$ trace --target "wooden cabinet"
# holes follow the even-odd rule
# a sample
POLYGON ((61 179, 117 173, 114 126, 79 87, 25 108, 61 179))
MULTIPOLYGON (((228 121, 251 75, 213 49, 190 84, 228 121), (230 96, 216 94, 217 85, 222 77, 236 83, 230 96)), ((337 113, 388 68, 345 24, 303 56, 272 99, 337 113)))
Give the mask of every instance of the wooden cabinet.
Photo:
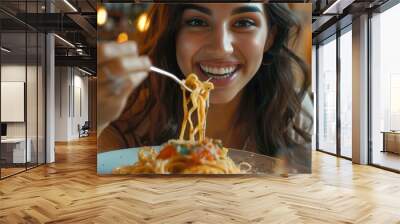
POLYGON ((383 152, 390 152, 400 154, 400 131, 396 131, 398 132, 382 132, 383 134, 383 152))

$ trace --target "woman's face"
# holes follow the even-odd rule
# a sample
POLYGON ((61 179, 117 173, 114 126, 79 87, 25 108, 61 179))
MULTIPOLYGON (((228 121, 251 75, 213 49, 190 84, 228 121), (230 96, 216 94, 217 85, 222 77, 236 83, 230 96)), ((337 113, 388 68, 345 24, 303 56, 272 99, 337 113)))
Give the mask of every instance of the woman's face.
POLYGON ((182 72, 186 75, 193 73, 197 74, 202 81, 210 79, 214 84, 215 88, 211 93, 210 102, 216 104, 230 102, 244 87, 252 78, 260 67, 267 39, 268 31, 265 11, 262 3, 244 3, 222 4, 205 3, 201 4, 187 4, 183 13, 181 24, 176 41, 177 61, 182 72))

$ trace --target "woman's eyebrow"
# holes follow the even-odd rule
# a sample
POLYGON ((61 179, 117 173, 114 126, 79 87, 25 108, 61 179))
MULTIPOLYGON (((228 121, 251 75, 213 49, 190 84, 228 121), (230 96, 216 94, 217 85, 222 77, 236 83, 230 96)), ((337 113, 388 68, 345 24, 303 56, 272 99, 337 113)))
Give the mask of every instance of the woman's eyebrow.
POLYGON ((190 9, 199 11, 208 15, 212 15, 212 11, 208 8, 201 6, 193 4, 185 4, 183 7, 183 11, 190 9))
POLYGON ((236 8, 232 11, 231 15, 243 13, 252 12, 256 12, 260 13, 262 12, 260 8, 255 6, 243 6, 241 7, 236 8))

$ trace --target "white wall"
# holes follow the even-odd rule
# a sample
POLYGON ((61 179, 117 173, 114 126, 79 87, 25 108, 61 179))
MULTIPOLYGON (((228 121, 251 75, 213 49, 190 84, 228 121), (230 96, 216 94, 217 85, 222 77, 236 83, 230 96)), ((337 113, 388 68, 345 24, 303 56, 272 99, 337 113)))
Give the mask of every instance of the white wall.
POLYGON ((78 124, 83 125, 88 119, 88 78, 83 76, 84 74, 75 68, 69 67, 56 67, 56 77, 55 108, 55 124, 56 126, 55 141, 68 141, 76 139, 79 137, 78 128, 78 124))
MULTIPOLYGON (((1 81, 11 81, 26 82, 25 77, 26 73, 26 69, 25 65, 1 65, 1 81)), ((25 122, 7 122, 7 137, 25 137, 25 122)), ((27 103, 35 101, 28 98, 33 96, 36 100, 36 89, 28 88, 27 96, 28 96, 27 103)), ((34 73, 36 76, 36 67, 28 66, 27 69, 28 74, 34 73)), ((35 116, 31 118, 28 112, 28 121, 36 120, 36 113, 35 116)), ((1 108, 1 110, 5 110, 8 108, 1 108)), ((30 105, 36 108, 36 103, 35 105, 30 105)), ((36 81, 35 83, 29 83, 35 85, 36 85, 36 81)), ((28 125, 29 128, 33 125, 28 125)))
POLYGON ((69 117, 68 110, 68 99, 69 101, 68 92, 69 79, 68 74, 68 67, 56 67, 55 70, 55 141, 68 141, 68 115, 69 117))

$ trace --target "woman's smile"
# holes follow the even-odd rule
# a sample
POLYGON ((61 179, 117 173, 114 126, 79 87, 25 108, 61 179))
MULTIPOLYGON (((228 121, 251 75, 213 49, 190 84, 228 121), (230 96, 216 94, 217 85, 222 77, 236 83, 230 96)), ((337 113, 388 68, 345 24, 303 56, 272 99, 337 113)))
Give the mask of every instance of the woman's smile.
POLYGON ((226 87, 227 86, 234 81, 240 71, 243 64, 238 61, 230 60, 203 60, 195 64, 195 71, 198 75, 200 79, 204 81, 209 79, 214 84, 216 88, 226 87))

